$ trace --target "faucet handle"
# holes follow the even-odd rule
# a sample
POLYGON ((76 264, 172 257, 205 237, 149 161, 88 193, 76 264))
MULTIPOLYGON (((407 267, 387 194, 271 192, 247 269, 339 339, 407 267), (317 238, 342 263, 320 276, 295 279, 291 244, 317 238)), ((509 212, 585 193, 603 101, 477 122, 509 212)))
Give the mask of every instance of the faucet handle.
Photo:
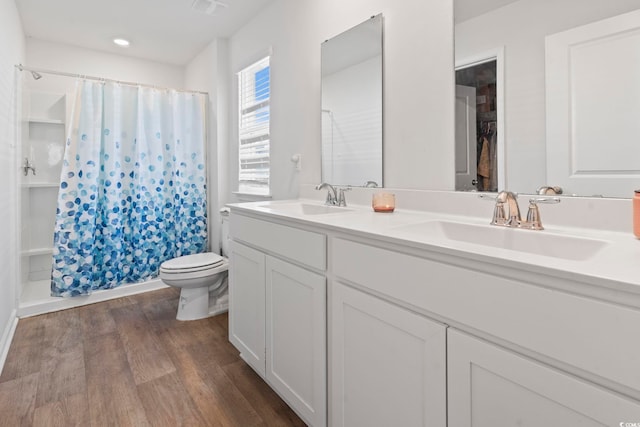
POLYGON ((338 188, 338 192, 337 205, 340 207, 345 207, 347 206, 346 202, 346 198, 344 192, 347 191, 351 191, 353 187, 349 186, 346 186, 348 187, 342 187, 338 188))
POLYGON ((487 201, 491 201, 496 202, 498 198, 496 197, 498 196, 494 196, 487 194, 483 193, 478 195, 478 198, 487 201))
POLYGON ((506 213, 504 207, 504 203, 499 201, 497 201, 495 206, 494 209, 493 216, 490 224, 493 225, 505 225, 507 222, 506 213))
POLYGON ((555 204, 560 203, 561 199, 558 197, 543 197, 539 198, 531 198, 528 202, 535 204, 539 203, 546 204, 555 204))
POLYGON ((538 195, 556 195, 561 194, 563 193, 563 189, 561 187, 557 186, 549 186, 545 185, 538 188, 536 191, 538 195))
POLYGON ((495 196, 487 194, 479 194, 478 197, 479 198, 486 201, 496 202, 495 203, 492 219, 490 223, 492 225, 505 225, 507 222, 505 207, 504 205, 506 201, 506 196, 502 192, 495 196))
POLYGON ((538 203, 549 204, 553 204, 560 203, 561 199, 556 197, 550 198, 531 198, 529 201, 529 206, 526 221, 521 227, 533 230, 543 230, 544 228, 542 225, 538 205, 538 203))
POLYGON ((518 198, 518 193, 502 191, 495 195, 484 193, 478 194, 478 198, 487 201, 492 201, 498 203, 498 202, 503 203, 507 202, 508 196, 513 196, 514 200, 518 198))

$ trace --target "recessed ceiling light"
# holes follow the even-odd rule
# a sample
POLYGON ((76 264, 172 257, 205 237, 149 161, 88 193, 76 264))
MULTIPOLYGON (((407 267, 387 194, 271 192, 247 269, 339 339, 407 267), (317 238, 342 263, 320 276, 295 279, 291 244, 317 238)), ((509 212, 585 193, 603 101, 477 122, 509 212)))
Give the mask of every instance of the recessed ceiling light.
POLYGON ((117 45, 123 47, 128 47, 130 44, 131 43, 127 40, 122 38, 116 38, 112 41, 117 45))

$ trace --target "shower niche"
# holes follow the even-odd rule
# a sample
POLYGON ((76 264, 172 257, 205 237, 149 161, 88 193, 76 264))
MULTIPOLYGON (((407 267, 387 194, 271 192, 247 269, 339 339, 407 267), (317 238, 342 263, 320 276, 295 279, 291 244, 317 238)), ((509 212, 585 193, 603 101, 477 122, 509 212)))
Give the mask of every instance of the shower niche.
POLYGON ((67 108, 67 94, 36 92, 26 89, 23 96, 22 145, 19 171, 21 180, 21 274, 22 289, 20 295, 21 307, 49 297, 53 236, 59 182, 65 144, 67 108))

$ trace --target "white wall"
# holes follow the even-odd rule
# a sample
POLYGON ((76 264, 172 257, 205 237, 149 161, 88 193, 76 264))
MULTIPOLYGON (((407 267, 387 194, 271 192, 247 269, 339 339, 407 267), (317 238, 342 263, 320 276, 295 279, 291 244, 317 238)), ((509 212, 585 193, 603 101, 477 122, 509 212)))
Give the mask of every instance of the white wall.
MULTIPOLYGON (((391 0, 325 0, 320 2, 304 0, 277 0, 229 40, 230 75, 271 51, 271 81, 272 87, 271 110, 271 185, 273 197, 278 199, 297 197, 299 184, 317 183, 321 180, 320 52, 321 42, 379 13, 384 15, 384 181, 386 187, 454 189, 454 163, 453 154, 454 120, 453 34, 453 8, 451 0, 424 1, 420 0, 406 0, 402 2, 391 0), (294 153, 302 153, 302 171, 297 173, 290 159, 294 153)), ((232 95, 230 103, 229 161, 230 183, 227 195, 229 200, 235 200, 231 193, 237 189, 237 102, 232 95)), ((234 78, 231 88, 232 94, 238 89, 234 78)))
POLYGON ((209 92, 208 117, 208 189, 209 211, 209 239, 212 250, 217 252, 220 247, 220 220, 218 211, 225 201, 222 197, 226 190, 228 180, 227 149, 228 131, 227 127, 228 89, 227 42, 223 39, 217 39, 212 42, 190 62, 185 67, 185 89, 209 92))
POLYGON ((3 231, 0 235, 0 370, 4 362, 4 352, 15 316, 15 310, 17 306, 16 286, 18 279, 18 258, 16 251, 19 226, 17 215, 18 198, 17 191, 17 175, 16 154, 18 134, 15 101, 18 97, 16 80, 17 74, 13 66, 24 61, 24 35, 14 0, 0 0, 0 180, 3 184, 0 188, 0 210, 3 214, 3 231))
POLYGON ((507 169, 506 186, 513 191, 532 193, 538 186, 555 183, 546 182, 545 115, 545 36, 636 9, 640 7, 640 0, 620 0, 604 2, 600 0, 522 0, 471 20, 457 24, 455 30, 456 60, 469 58, 501 46, 505 46, 505 132, 507 169))
POLYGON ((184 71, 183 67, 134 58, 128 56, 118 55, 98 51, 79 47, 29 38, 26 45, 26 65, 33 68, 39 68, 70 73, 74 73, 123 81, 141 83, 179 89, 183 87, 184 81, 184 71))
MULTIPOLYGON (((181 89, 184 85, 184 67, 165 64, 68 45, 40 40, 32 38, 26 38, 26 58, 23 64, 29 68, 54 71, 122 81, 171 88, 181 89)), ((26 90, 41 93, 67 94, 67 114, 71 115, 71 109, 73 105, 76 79, 52 74, 42 73, 43 77, 36 81, 27 73, 23 73, 24 86, 26 90)))

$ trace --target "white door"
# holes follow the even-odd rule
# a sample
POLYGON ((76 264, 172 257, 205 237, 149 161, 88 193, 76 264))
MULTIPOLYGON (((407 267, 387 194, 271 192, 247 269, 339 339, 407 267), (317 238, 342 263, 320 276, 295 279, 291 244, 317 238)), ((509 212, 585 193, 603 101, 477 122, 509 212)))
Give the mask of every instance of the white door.
POLYGON ((625 398, 613 392, 494 345, 449 328, 447 336, 448 346, 448 405, 449 427, 465 427, 562 426, 614 426, 640 422, 640 402, 625 398))
POLYGON ((229 341, 241 352, 241 357, 264 378, 265 372, 265 254, 233 241, 231 247, 229 277, 229 341))
POLYGON ((331 293, 330 374, 331 425, 355 427, 421 426, 446 427, 446 326, 339 283, 334 283, 331 293))
POLYGON ((455 120, 456 125, 455 132, 455 189, 465 191, 475 190, 477 177, 477 151, 476 120, 476 88, 466 86, 456 85, 455 120))
POLYGON ((546 74, 547 184, 561 186, 565 194, 592 195, 603 195, 613 197, 632 197, 640 181, 640 58, 640 10, 632 12, 551 35, 546 38, 546 74))
POLYGON ((266 380, 310 426, 326 426, 326 281, 325 277, 267 255, 266 260, 266 337, 267 361, 266 380))

